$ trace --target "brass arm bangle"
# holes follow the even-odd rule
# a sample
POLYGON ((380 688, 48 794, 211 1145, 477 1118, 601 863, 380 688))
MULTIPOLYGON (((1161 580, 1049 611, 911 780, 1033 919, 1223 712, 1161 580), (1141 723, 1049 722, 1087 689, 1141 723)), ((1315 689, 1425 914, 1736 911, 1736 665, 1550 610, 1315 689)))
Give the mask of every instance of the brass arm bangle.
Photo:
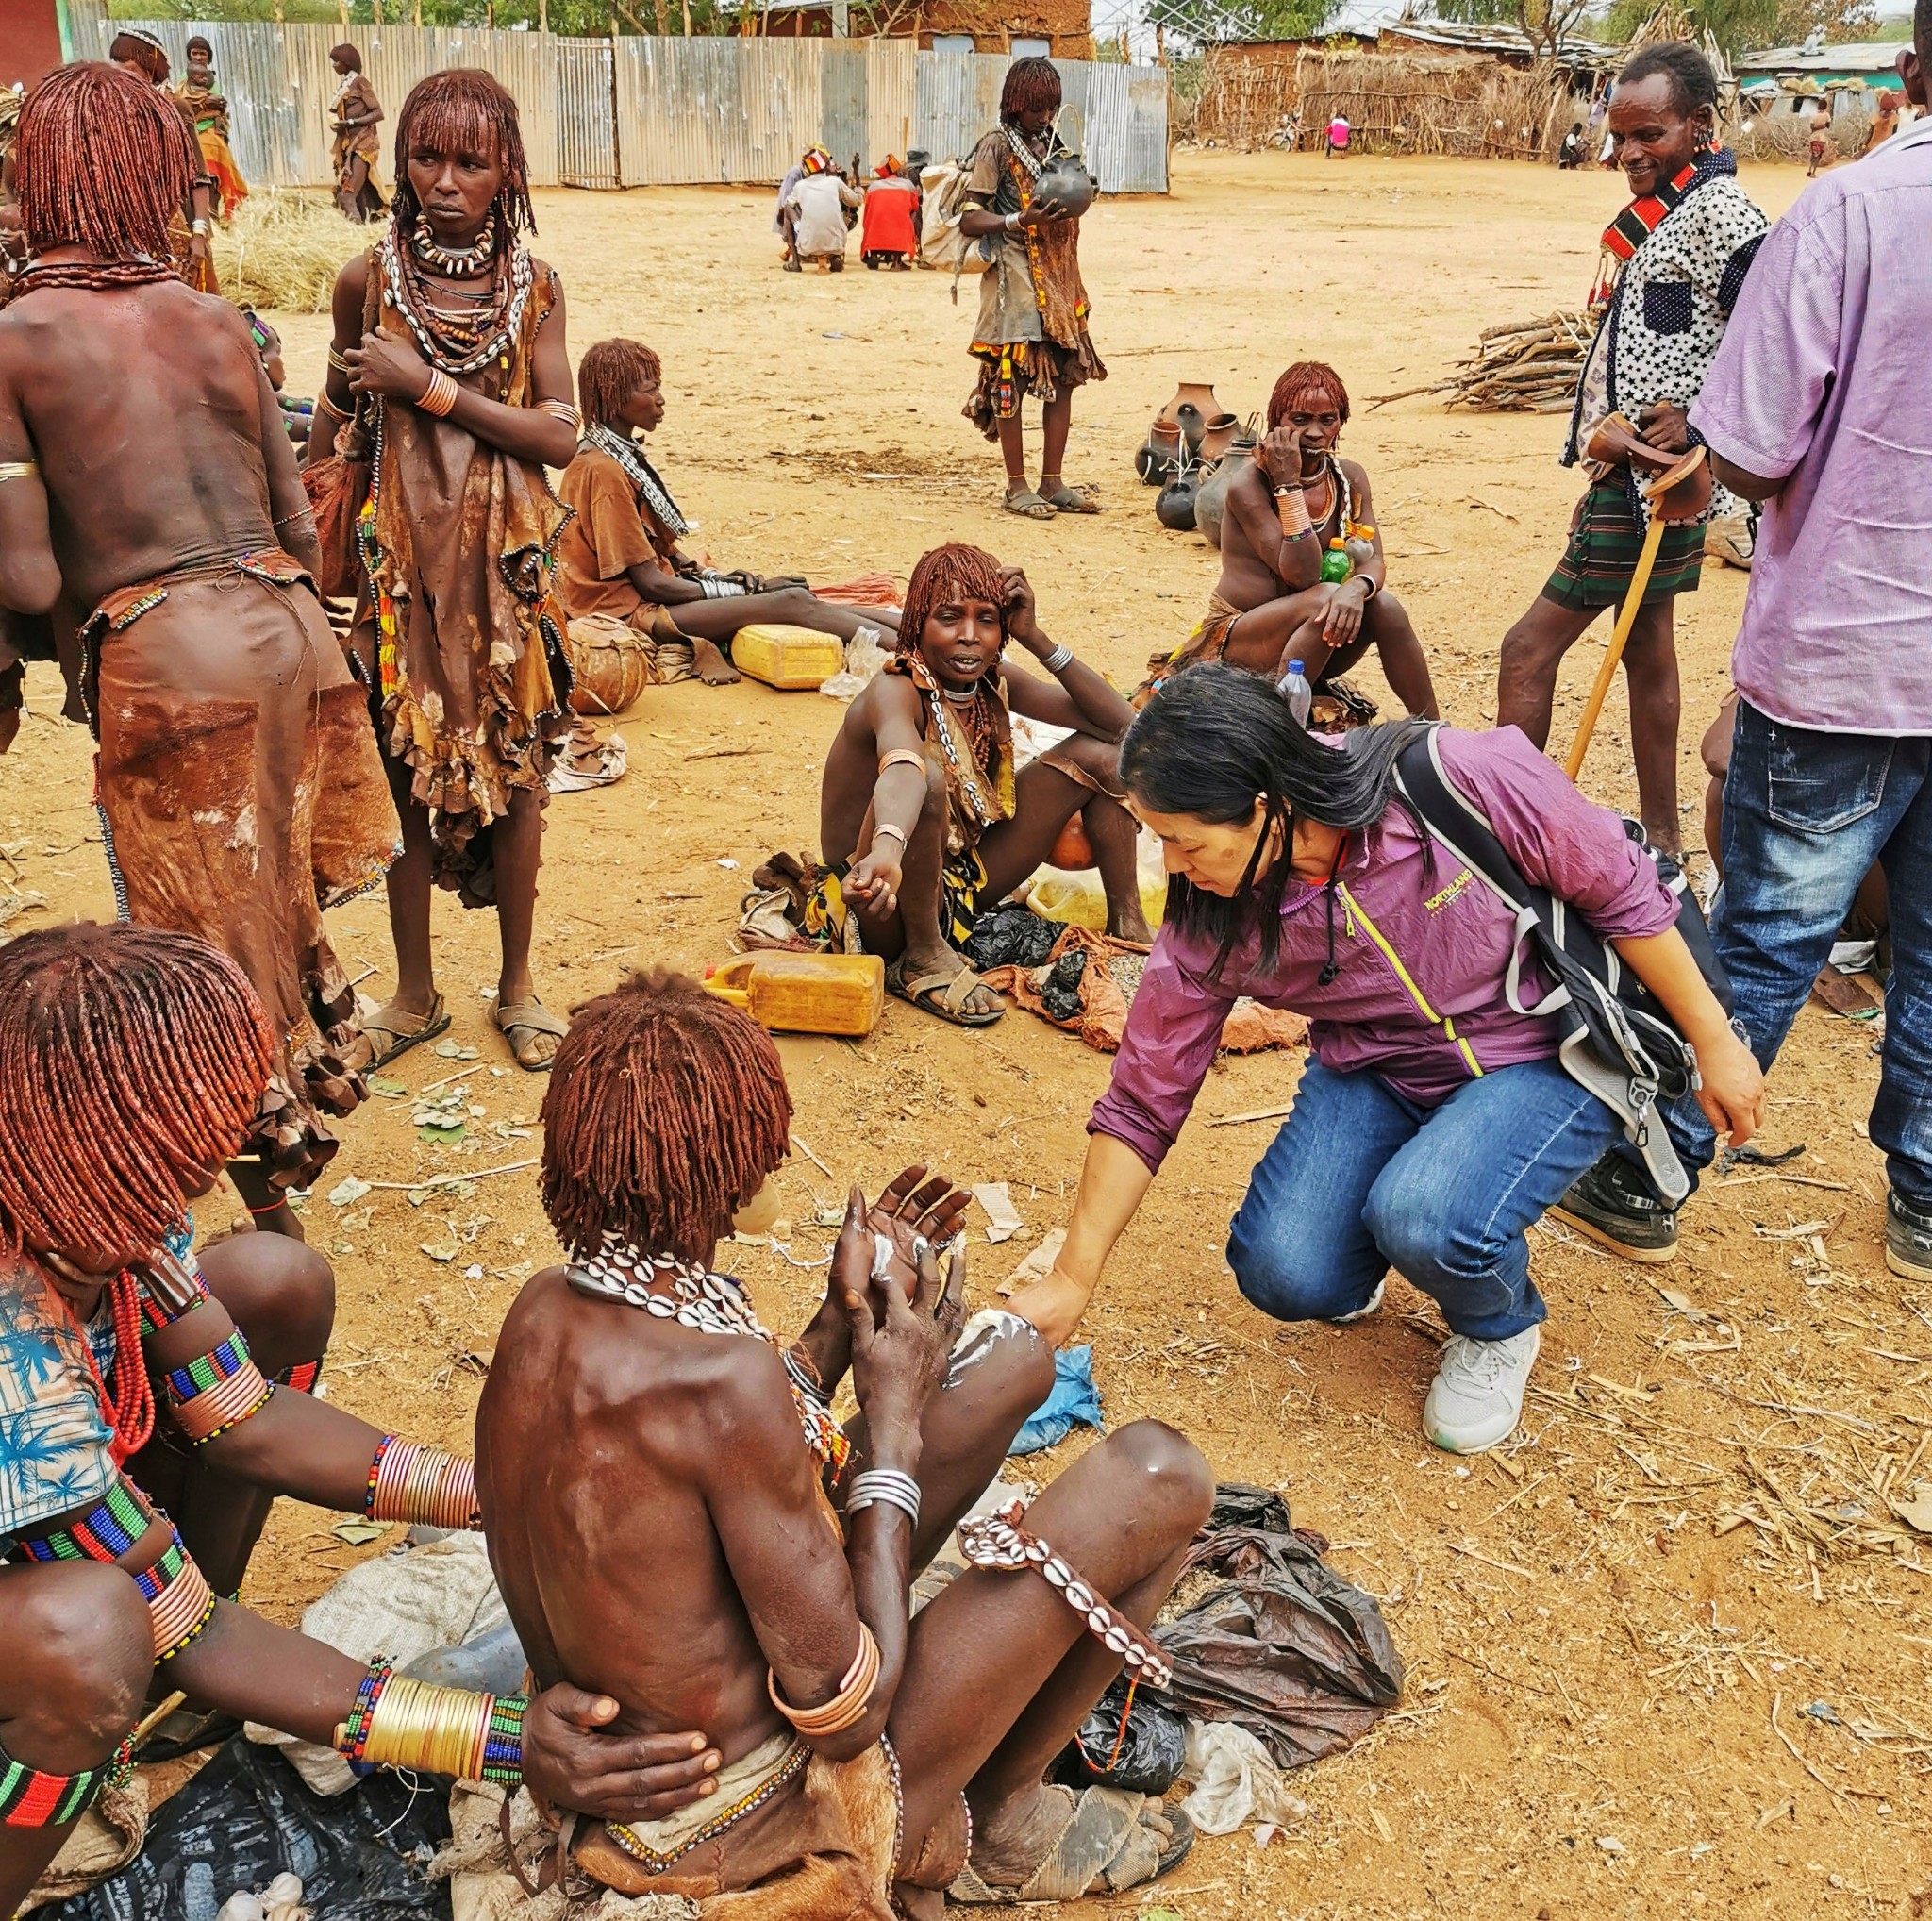
POLYGON ((320 411, 340 422, 345 422, 353 418, 353 409, 344 409, 334 403, 328 395, 325 387, 315 395, 315 406, 320 411))
POLYGON ((347 376, 351 370, 345 357, 331 344, 327 350, 327 363, 333 369, 341 372, 347 376))

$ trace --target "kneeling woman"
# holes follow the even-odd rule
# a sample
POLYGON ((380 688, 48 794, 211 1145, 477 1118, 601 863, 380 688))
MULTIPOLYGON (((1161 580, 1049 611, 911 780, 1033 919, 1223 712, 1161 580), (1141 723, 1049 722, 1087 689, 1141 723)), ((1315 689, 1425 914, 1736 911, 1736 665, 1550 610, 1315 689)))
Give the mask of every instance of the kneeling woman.
MULTIPOLYGON (((1339 749, 1304 733, 1267 678, 1211 664, 1176 678, 1139 716, 1123 744, 1119 769, 1134 813, 1161 838, 1171 878, 1168 915, 1132 1010, 1110 1085, 1089 1121, 1091 1141, 1065 1245, 1053 1274, 1012 1305, 1057 1342, 1070 1331, 1196 1098, 1231 1005, 1242 994, 1309 1016, 1311 1048, 1290 1117, 1257 1167, 1233 1226, 1226 1255, 1244 1295, 1276 1318, 1350 1321, 1375 1310, 1391 1266, 1436 1300, 1450 1331, 1424 1413, 1424 1432, 1441 1448, 1472 1453, 1498 1445, 1515 1427, 1546 1311, 1530 1276, 1525 1230, 1614 1140, 1620 1122, 1558 1065, 1556 1019, 1514 1011, 1506 986, 1516 937, 1511 914, 1485 886, 1440 849, 1393 781, 1397 755, 1427 724, 1413 721, 1357 732, 1339 749)), ((1715 1128, 1745 1141, 1761 1117, 1762 1079, 1674 928, 1675 904, 1615 815, 1587 800, 1512 727, 1479 736, 1444 729, 1437 742, 1450 780, 1483 814, 1524 876, 1571 904, 1662 1002, 1695 1050, 1704 1084, 1697 1097, 1715 1128)), ((1519 999, 1533 1007, 1549 989, 1526 960, 1519 999)))

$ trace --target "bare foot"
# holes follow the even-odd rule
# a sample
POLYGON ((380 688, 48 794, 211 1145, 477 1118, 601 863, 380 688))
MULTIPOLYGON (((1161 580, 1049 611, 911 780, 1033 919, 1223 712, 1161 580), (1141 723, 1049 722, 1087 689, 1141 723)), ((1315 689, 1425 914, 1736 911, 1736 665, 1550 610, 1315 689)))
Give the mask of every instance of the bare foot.
POLYGON ((742 677, 713 642, 700 638, 692 642, 694 671, 704 685, 725 686, 739 682, 742 677))
MULTIPOLYGON (((915 1003, 926 1011, 936 1012, 946 985, 960 976, 974 973, 962 955, 942 941, 933 947, 916 947, 908 944, 899 962, 900 977, 907 983, 936 978, 940 984, 923 990, 915 1003)), ((1003 1015, 1006 1004, 996 991, 977 981, 954 1011, 982 1024, 989 1017, 1003 1015)))

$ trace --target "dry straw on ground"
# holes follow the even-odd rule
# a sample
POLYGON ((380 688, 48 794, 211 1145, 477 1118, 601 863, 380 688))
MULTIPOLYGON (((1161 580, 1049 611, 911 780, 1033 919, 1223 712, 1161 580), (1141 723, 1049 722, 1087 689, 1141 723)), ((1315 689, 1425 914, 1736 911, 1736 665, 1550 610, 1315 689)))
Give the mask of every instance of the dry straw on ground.
POLYGON ((238 209, 231 224, 216 227, 215 266, 223 292, 241 304, 295 313, 326 313, 339 269, 366 242, 366 232, 348 223, 327 195, 275 189, 257 190, 238 209))

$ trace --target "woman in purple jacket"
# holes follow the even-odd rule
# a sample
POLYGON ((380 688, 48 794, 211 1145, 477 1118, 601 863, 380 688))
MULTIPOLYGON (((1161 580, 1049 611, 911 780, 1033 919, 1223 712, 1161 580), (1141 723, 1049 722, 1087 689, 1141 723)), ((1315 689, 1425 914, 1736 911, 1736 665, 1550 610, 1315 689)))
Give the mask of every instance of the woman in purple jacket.
MULTIPOLYGON (((1066 1241, 1053 1273, 1012 1303, 1057 1344, 1069 1335, 1200 1091, 1231 1004, 1243 994, 1310 1018, 1310 1052, 1290 1117, 1258 1165, 1233 1225, 1226 1256, 1244 1295, 1276 1318, 1352 1321, 1375 1311, 1391 1266, 1436 1300, 1450 1330, 1423 1418, 1435 1445, 1463 1454, 1495 1446, 1514 1429, 1546 1311, 1530 1276, 1525 1230, 1621 1133, 1618 1118, 1559 1066, 1555 1018, 1516 1012, 1505 987, 1516 937, 1510 910, 1434 841, 1393 781, 1395 758, 1423 722, 1358 731, 1339 747, 1307 735, 1266 678, 1217 664, 1178 677, 1140 714, 1123 745, 1120 769, 1133 812, 1162 840, 1171 878, 1167 917, 1132 1009, 1110 1084, 1088 1124, 1091 1141, 1066 1241)), ((1675 904, 1614 813, 1591 804, 1518 730, 1476 735, 1444 729, 1438 743, 1448 777, 1480 810, 1524 877, 1569 902, 1662 1002, 1696 1051, 1705 1113, 1740 1144, 1759 1125, 1763 1081, 1674 927, 1675 904)), ((1551 985, 1525 960, 1518 1001, 1535 1007, 1551 985)))

